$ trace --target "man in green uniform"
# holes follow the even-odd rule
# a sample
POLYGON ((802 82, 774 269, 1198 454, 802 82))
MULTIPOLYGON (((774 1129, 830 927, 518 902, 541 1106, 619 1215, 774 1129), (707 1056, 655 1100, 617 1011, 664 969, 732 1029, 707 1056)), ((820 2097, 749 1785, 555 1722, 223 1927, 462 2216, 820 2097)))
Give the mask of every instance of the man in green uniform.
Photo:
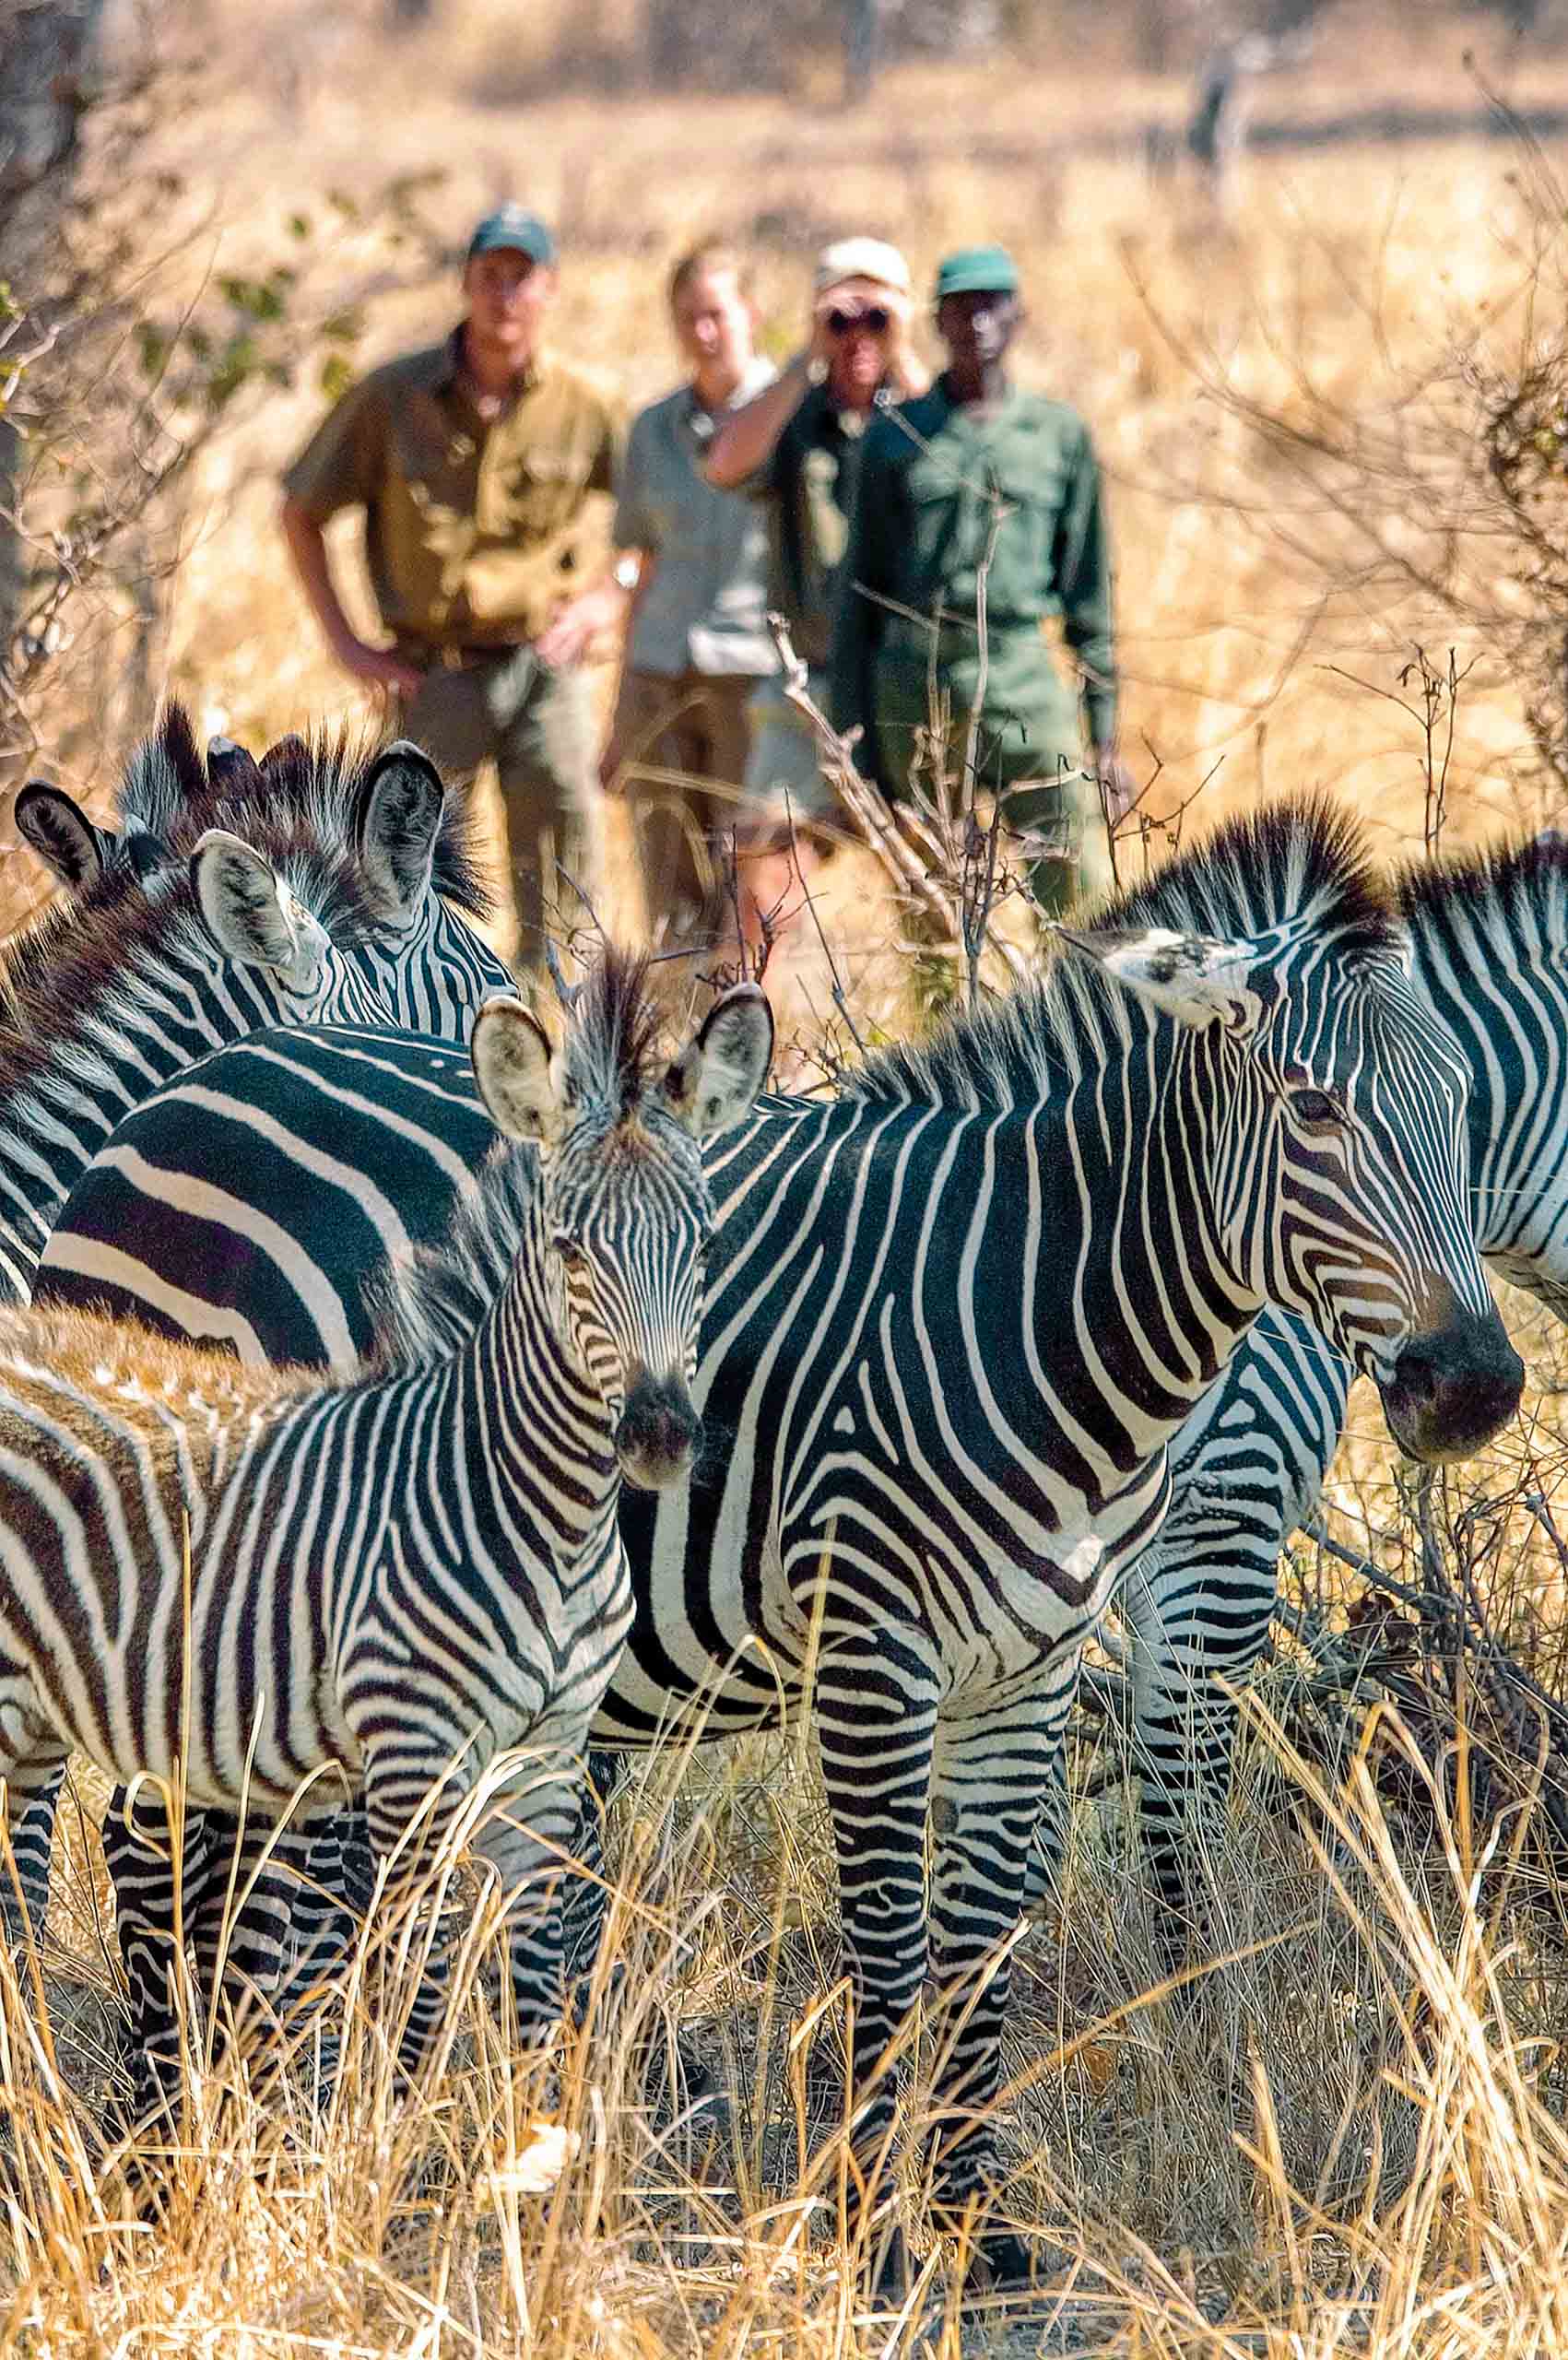
POLYGON ((840 584, 831 670, 834 716, 839 727, 862 726, 861 764, 894 798, 907 795, 920 733, 933 730, 932 683, 948 706, 946 760, 961 770, 973 711, 978 699, 978 785, 997 790, 1035 898, 1049 915, 1113 884, 1107 822, 1126 807, 1126 777, 1114 751, 1116 704, 1108 549, 1099 472, 1087 428, 1070 407, 1014 387, 1005 372, 1007 350, 1022 318, 1017 268, 1004 249, 991 245, 949 254, 937 275, 937 323, 949 362, 930 392, 876 419, 867 433, 840 584), (1080 679, 1068 683, 1045 643, 1042 625, 1057 615, 1080 679), (981 572, 985 572, 985 651, 983 682, 978 607, 981 572), (1090 746, 1086 769, 1080 701, 1090 746))
POLYGON ((283 532, 311 607, 344 669, 399 701, 402 726, 451 775, 469 779, 487 758, 497 763, 509 838, 508 856, 525 959, 537 962, 556 857, 594 793, 597 725, 584 656, 594 637, 623 618, 627 595, 606 565, 584 582, 588 496, 613 490, 620 428, 616 409, 587 380, 541 350, 542 324, 556 288, 555 246, 547 227, 518 206, 504 206, 475 228, 464 271, 466 316, 442 344, 385 363, 344 395, 284 478, 283 532), (336 513, 362 508, 371 585, 390 647, 363 641, 348 620, 333 579, 323 528, 336 513))

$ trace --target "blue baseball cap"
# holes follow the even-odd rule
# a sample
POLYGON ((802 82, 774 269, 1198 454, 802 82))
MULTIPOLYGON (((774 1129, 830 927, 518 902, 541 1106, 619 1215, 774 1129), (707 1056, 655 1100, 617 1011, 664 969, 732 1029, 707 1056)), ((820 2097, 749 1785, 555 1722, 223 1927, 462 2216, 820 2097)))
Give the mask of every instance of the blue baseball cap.
POLYGON ((543 221, 519 205, 508 203, 484 217, 474 230, 467 251, 467 261, 490 251, 515 250, 526 255, 538 266, 554 265, 557 251, 551 233, 543 221))

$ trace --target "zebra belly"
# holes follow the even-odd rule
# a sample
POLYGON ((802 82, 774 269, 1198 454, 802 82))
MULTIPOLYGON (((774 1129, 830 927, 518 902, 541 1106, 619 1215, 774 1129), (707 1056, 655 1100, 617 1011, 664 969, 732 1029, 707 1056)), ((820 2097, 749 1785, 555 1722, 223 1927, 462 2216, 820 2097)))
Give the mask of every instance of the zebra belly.
POLYGON ((767 1517, 759 1541, 750 1506, 756 1457, 737 1451, 727 1464, 656 1504, 623 1502, 622 1525, 631 1557, 638 1611, 630 1640, 594 1727, 595 1743, 643 1746, 698 1725, 712 1739, 768 1726, 799 1703, 820 1634, 880 1622, 920 1630, 941 1660, 945 1697, 968 1708, 1028 1693, 1063 1654, 1082 1646, 1138 1556, 1159 1535, 1170 1497, 1163 1457, 1140 1471, 1139 1480, 1042 1545, 1035 1504, 1020 1504, 1017 1527, 963 1552, 952 1546, 952 1506, 894 1469, 878 1485, 839 1483, 819 1465, 809 1502, 786 1518, 767 1517), (715 1514, 711 1493, 716 1480, 724 1485, 715 1514))

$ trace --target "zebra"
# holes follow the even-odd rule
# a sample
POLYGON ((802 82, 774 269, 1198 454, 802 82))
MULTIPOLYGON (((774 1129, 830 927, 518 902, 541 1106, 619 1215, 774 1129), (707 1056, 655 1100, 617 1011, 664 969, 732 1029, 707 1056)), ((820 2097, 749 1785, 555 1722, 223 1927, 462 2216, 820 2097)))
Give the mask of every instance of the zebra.
MULTIPOLYGON (((609 950, 584 988, 559 1053, 517 998, 494 998, 478 1012, 470 1050, 478 1093, 510 1146, 486 1162, 442 1245, 412 1257, 388 1289, 376 1361, 338 1376, 253 1369, 93 1313, 37 1309, 0 1313, 0 1759, 11 1815, 78 1750, 116 1778, 183 1776, 195 1804, 248 1811, 242 1870, 253 1864, 312 1774, 334 1766, 364 1793, 372 1845, 402 1880, 416 1880, 466 1800, 481 1797, 472 1846, 498 1871, 513 1911, 512 1977, 519 2026, 536 2035, 559 2004, 559 1914, 548 1869, 577 1827, 576 1764, 631 1619, 630 1574, 615 1515, 620 1481, 666 1487, 688 1470, 700 1430, 691 1398, 711 1207, 697 1143, 743 1116, 764 1080, 773 1036, 766 998, 748 983, 718 998, 681 1056, 659 1068, 643 962, 609 950)), ((266 1941, 235 1937, 236 2021, 278 1979, 266 1941)), ((429 1992, 415 2031, 429 2035, 429 1992)))
MULTIPOLYGON (((1053 972, 993 1010, 961 1018, 932 1050, 882 1052, 830 1103, 771 1099, 707 1162, 719 1216, 697 1398, 713 1414, 703 1464, 688 1493, 658 1512, 623 1501, 639 1618, 595 1729, 605 1745, 657 1743, 689 1708, 717 1736, 773 1720, 780 1681, 801 1705, 808 1637, 820 1634, 815 1705, 839 1861, 845 1950, 858 2000, 854 2059, 863 2153, 878 2154, 893 2120, 893 2091, 877 2063, 921 1990, 928 1960, 959 2011, 939 2083, 936 2188, 944 2218, 994 2189, 1000 2172, 992 2126, 1007 1970, 973 1985, 1017 1920, 1040 1795, 1049 1788, 1082 1644, 1162 1522, 1169 1487, 1164 1448, 1270 1299, 1301 1311, 1377 1378, 1401 1445, 1430 1458, 1479 1447, 1515 1406, 1523 1375, 1489 1300, 1464 1215, 1466 1070, 1407 974, 1409 939, 1348 820, 1311 800, 1232 822, 1110 909, 1097 929, 1067 933, 1053 972), (928 1918, 923 1889, 927 1811, 936 1837, 928 1918)), ((992 2227, 984 2255, 1002 2280, 1028 2273, 1025 2241, 992 2227)))
MULTIPOLYGON (((1292 1316, 1268 1312, 1172 1444, 1173 1512, 1121 1599, 1132 1678, 1134 1757, 1160 1942, 1173 1962, 1185 1950, 1203 1913, 1193 1866, 1223 1813, 1240 1709, 1234 1693, 1263 1653, 1276 1600, 1279 1559, 1290 1534, 1313 1514, 1343 1432, 1353 1368, 1292 1316)), ((1568 839, 1550 830, 1528 840, 1409 867, 1397 885, 1413 947, 1413 979, 1452 1037, 1468 1068, 1471 1221, 1488 1270, 1568 1318, 1568 839)), ((1041 1900, 1055 1867, 1049 1845, 1036 1855, 1030 1903, 1041 1900)))
MULTIPOLYGON (((403 740, 377 749, 346 736, 283 739, 258 763, 239 746, 215 739, 203 761, 183 707, 170 705, 153 736, 134 752, 116 797, 114 828, 92 822, 63 790, 33 781, 18 794, 18 829, 72 895, 6 948, 0 967, 0 1299, 26 1300, 49 1226, 74 1183, 120 1119, 166 1077, 252 1030, 336 1015, 441 1030, 461 1041, 483 998, 514 987, 510 974, 471 925, 489 906, 470 847, 466 809, 419 749, 403 740)), ((0 1903, 12 1939, 45 1919, 53 1823, 53 1798, 33 1811, 16 1835, 16 1874, 0 1903)))

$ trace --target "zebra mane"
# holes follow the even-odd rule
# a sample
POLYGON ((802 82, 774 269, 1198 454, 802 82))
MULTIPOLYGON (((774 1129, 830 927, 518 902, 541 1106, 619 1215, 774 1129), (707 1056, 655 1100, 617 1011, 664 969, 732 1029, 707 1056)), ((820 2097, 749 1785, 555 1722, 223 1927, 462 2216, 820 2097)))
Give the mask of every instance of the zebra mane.
POLYGON ((1395 883, 1403 908, 1419 939, 1423 925, 1457 923, 1512 965, 1521 958, 1568 950, 1568 836, 1550 830, 1520 841, 1465 849, 1437 860, 1409 861, 1398 872, 1395 883))
MULTIPOLYGON (((265 853, 278 867, 313 852, 329 861, 355 855, 354 832, 360 791, 389 738, 348 726, 283 737, 256 761, 241 752, 215 776, 198 749, 185 707, 173 702, 163 710, 157 730, 134 751, 114 802, 115 818, 123 830, 141 830, 184 855, 209 826, 229 829, 265 853)), ((471 797, 448 786, 432 865, 432 886, 444 902, 480 921, 491 914, 492 900, 477 855, 471 797)))
MULTIPOLYGON (((540 1184, 539 1160, 533 1147, 501 1139, 459 1198, 446 1237, 399 1257, 367 1282, 366 1302, 376 1338, 371 1355, 380 1365, 427 1365, 465 1349, 492 1307, 510 1276, 540 1184)), ((573 998, 562 1050, 562 1089, 579 1119, 591 1118, 609 1127, 636 1124, 655 1075, 658 1013, 647 992, 648 960, 607 945, 573 998)))
POLYGON ((479 1329, 506 1284, 541 1186, 538 1156, 531 1145, 501 1139, 459 1196, 446 1236, 435 1244, 419 1245, 378 1269, 365 1282, 365 1301, 374 1336, 368 1361, 379 1371, 429 1366, 462 1351, 479 1329))
MULTIPOLYGON (((1233 816, 1142 884, 1103 904, 1089 920, 1096 928, 1195 932, 1224 938, 1256 937, 1295 924, 1334 942, 1338 954, 1358 964, 1401 958, 1409 949, 1405 927, 1390 888, 1370 858, 1361 829, 1346 809, 1323 796, 1285 798, 1260 810, 1233 816)), ((875 1053, 843 1086, 850 1098, 997 1110, 1035 1102, 1044 1091, 1074 1082, 1102 1053, 1107 1039, 1129 1039, 1129 997, 1075 953, 1055 957, 1041 977, 979 1009, 950 1017, 931 1041, 875 1053)))
POLYGON ((659 1024, 658 1010, 647 994, 648 959, 607 943, 574 997, 562 1049, 564 1094, 576 1109, 615 1121, 633 1116, 651 1080, 659 1024))

